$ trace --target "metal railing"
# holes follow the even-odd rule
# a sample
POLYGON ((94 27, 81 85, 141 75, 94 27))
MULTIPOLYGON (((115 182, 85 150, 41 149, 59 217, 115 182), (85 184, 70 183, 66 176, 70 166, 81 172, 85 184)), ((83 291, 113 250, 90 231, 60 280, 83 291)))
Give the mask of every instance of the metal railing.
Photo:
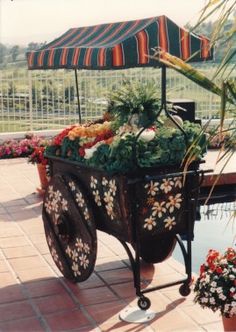
MULTIPOLYGON (((19 69, 6 69, 0 71, 0 132, 14 132, 18 131, 22 132, 42 130, 59 129, 79 121, 74 72, 73 70, 35 71, 30 72, 25 68, 19 69)), ((106 98, 107 92, 118 88, 123 80, 153 81, 160 89, 160 70, 157 68, 136 68, 136 69, 113 71, 96 71, 82 70, 78 72, 81 111, 82 115, 82 120, 85 121, 100 117, 106 108, 106 98)), ((196 116, 203 119, 218 117, 220 106, 220 98, 198 86, 186 78, 172 70, 168 70, 167 75, 167 94, 168 98, 188 99, 196 101, 196 116)), ((213 75, 214 67, 207 65, 201 65, 200 70, 206 73, 208 77, 213 75)))

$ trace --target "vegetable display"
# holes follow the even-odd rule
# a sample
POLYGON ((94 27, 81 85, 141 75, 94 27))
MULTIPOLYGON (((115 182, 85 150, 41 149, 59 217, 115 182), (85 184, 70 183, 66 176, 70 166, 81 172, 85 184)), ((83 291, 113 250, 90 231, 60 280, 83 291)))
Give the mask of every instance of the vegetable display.
POLYGON ((160 109, 160 102, 158 96, 157 90, 154 85, 146 84, 141 85, 126 83, 121 89, 110 95, 108 106, 108 110, 103 119, 89 124, 75 125, 62 131, 59 135, 54 138, 52 145, 46 148, 46 156, 56 156, 83 163, 85 165, 102 169, 112 174, 117 173, 125 174, 129 172, 142 168, 157 167, 167 165, 180 165, 186 157, 186 153, 191 152, 191 159, 195 160, 200 158, 205 150, 206 140, 199 124, 191 123, 187 121, 183 122, 181 118, 176 115, 172 116, 160 109))

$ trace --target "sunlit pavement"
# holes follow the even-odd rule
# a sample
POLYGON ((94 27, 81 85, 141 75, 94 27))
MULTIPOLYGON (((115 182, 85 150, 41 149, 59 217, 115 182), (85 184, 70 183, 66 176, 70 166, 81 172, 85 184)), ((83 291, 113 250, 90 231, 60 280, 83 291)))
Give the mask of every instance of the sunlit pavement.
MULTIPOLYGON (((119 318, 119 313, 127 306, 137 306, 137 301, 134 290, 132 275, 126 253, 118 240, 102 232, 98 232, 98 251, 95 270, 87 281, 77 284, 73 284, 64 279, 51 258, 45 239, 41 215, 42 199, 36 191, 39 184, 36 167, 27 163, 25 159, 13 159, 11 160, 0 160, 0 332, 15 331, 21 332, 32 331, 79 331, 83 332, 96 331, 127 331, 131 332, 142 331, 223 331, 220 315, 207 309, 203 309, 193 302, 193 292, 186 299, 179 294, 179 286, 175 286, 149 293, 148 296, 152 302, 151 309, 156 312, 155 318, 147 324, 136 324, 123 322, 119 318)), ((185 268, 171 257, 160 264, 142 266, 142 279, 145 285, 156 285, 166 282, 180 279, 185 268)))

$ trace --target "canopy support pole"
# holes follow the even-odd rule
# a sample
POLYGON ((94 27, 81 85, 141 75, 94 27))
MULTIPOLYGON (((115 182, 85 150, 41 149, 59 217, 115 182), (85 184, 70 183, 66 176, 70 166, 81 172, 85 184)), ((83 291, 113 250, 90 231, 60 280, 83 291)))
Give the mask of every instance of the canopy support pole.
POLYGON ((78 107, 79 121, 80 125, 82 123, 81 114, 80 102, 79 95, 78 79, 77 73, 77 69, 75 69, 75 77, 76 85, 77 101, 78 107))
POLYGON ((161 67, 161 108, 162 110, 166 110, 166 67, 167 66, 163 65, 161 67))

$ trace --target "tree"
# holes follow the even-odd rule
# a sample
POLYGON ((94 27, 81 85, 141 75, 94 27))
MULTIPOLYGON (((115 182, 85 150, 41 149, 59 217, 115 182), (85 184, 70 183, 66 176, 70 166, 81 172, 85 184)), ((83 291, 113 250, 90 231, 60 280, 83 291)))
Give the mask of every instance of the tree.
POLYGON ((37 49, 38 47, 38 43, 32 42, 30 42, 27 47, 27 51, 33 51, 37 49))
POLYGON ((40 43, 34 42, 30 42, 27 47, 27 51, 34 51, 42 47, 47 43, 45 42, 40 43))
POLYGON ((3 64, 5 59, 5 57, 7 53, 7 48, 4 44, 0 43, 0 64, 3 64))
POLYGON ((10 54, 12 58, 12 62, 16 62, 17 58, 19 54, 19 46, 17 45, 15 45, 11 48, 10 53, 10 54))

